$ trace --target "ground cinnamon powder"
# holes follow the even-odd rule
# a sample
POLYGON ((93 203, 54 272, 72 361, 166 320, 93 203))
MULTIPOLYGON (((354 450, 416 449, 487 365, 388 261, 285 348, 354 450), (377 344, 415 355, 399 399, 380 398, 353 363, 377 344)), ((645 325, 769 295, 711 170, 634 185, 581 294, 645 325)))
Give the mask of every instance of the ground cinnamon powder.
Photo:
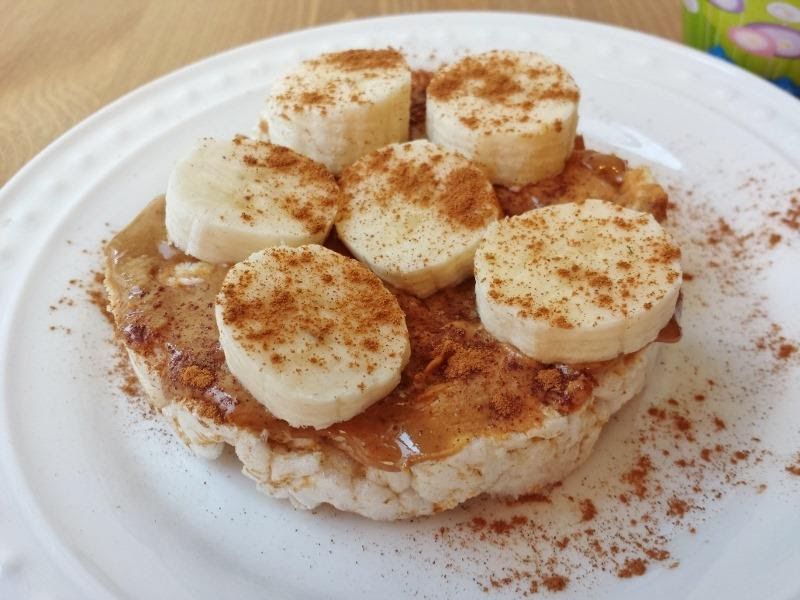
MULTIPOLYGON (((624 578, 641 576, 655 563, 674 569, 679 562, 664 563, 671 558, 668 547, 676 533, 664 534, 661 527, 664 517, 692 535, 703 520, 698 515, 713 510, 715 503, 735 489, 750 488, 761 494, 767 485, 749 478, 749 467, 770 457, 758 437, 740 436, 741 423, 723 420, 713 413, 734 390, 720 391, 713 378, 721 375, 685 370, 681 385, 688 386, 685 395, 667 399, 654 398, 630 434, 630 458, 621 457, 613 479, 584 490, 593 492, 592 497, 578 500, 560 495, 558 485, 551 490, 532 493, 503 505, 477 502, 467 510, 467 521, 439 529, 436 537, 445 553, 454 549, 457 557, 446 563, 455 569, 469 560, 462 553, 476 547, 476 582, 482 589, 511 588, 520 596, 535 593, 542 587, 558 592, 580 581, 586 566, 624 578), (510 555, 506 565, 489 573, 481 571, 487 549, 510 555), (547 526, 548 510, 563 515, 565 505, 574 507, 574 525, 547 526), (525 556, 514 554, 520 543, 531 552, 525 556), (567 557, 566 549, 577 554, 578 563, 567 557), (497 516, 501 505, 507 512, 497 516), (687 497, 674 495, 676 489, 687 497)), ((683 204, 670 206, 683 218, 709 224, 703 243, 707 254, 697 260, 697 269, 685 281, 716 277, 725 293, 742 293, 741 277, 752 277, 754 271, 747 258, 757 237, 737 233, 732 224, 700 214, 683 204)), ((742 352, 765 351, 783 365, 797 355, 794 340, 782 339, 780 325, 759 333, 761 340, 742 352)), ((448 362, 446 348, 438 347, 442 357, 436 368, 443 365, 456 378, 470 377, 470 360, 448 362)), ((788 229, 797 229, 796 200, 787 210, 774 215, 788 229)), ((507 210, 535 201, 508 190, 507 210)), ((790 476, 800 476, 800 452, 790 464, 780 466, 790 476)), ((764 315, 754 308, 753 315, 743 315, 743 325, 763 323, 764 315)), ((560 184, 557 180, 552 187, 537 190, 543 199, 556 198, 560 184)), ((542 375, 540 386, 551 390, 555 384, 550 375, 542 375)), ((761 242, 770 247, 782 241, 770 236, 761 242)), ((651 196, 665 209, 666 197, 655 193, 651 196)), ((610 187, 620 186, 615 175, 606 182, 610 187)))
POLYGON ((397 50, 389 47, 385 49, 354 49, 326 54, 319 58, 318 61, 344 71, 355 71, 395 68, 406 65, 403 55, 397 50))
POLYGON ((292 75, 286 77, 284 90, 274 98, 284 107, 284 111, 303 112, 311 109, 324 116, 328 114, 328 109, 342 99, 359 105, 367 102, 359 88, 358 81, 364 77, 373 78, 407 72, 408 67, 402 54, 393 48, 384 49, 355 49, 325 54, 305 62, 320 75, 320 80, 292 75))
POLYGON ((344 193, 343 206, 337 221, 347 220, 366 200, 371 206, 374 202, 401 219, 408 210, 408 204, 435 208, 437 213, 455 227, 468 230, 475 230, 484 227, 498 216, 501 210, 493 189, 486 176, 480 168, 442 149, 429 145, 422 148, 416 142, 386 147, 371 153, 345 169, 340 178, 340 184, 344 193), (441 169, 436 166, 446 160, 447 167, 441 169), (378 184, 374 178, 375 174, 383 177, 378 184))
POLYGON ((214 376, 212 372, 196 365, 190 365, 181 370, 181 380, 184 384, 195 388, 202 389, 208 388, 214 381, 214 376))
MULTIPOLYGON (((272 188, 265 190, 248 186, 242 188, 240 201, 244 207, 239 216, 242 222, 252 227, 265 216, 264 203, 274 204, 282 211, 300 221, 309 233, 318 234, 331 224, 336 209, 341 203, 341 192, 332 174, 322 165, 285 147, 236 135, 233 141, 239 151, 241 163, 249 169, 257 171, 256 179, 265 186, 284 177, 292 177, 301 188, 296 194, 286 191, 277 192, 272 188)), ((227 160, 237 160, 236 156, 229 156, 227 160)))
POLYGON ((552 76, 555 80, 553 84, 543 89, 524 88, 519 79, 518 71, 519 61, 514 57, 500 53, 492 52, 478 57, 469 56, 439 71, 434 77, 427 92, 432 98, 445 101, 468 93, 490 102, 503 104, 515 100, 530 109, 536 100, 549 99, 568 99, 577 101, 579 95, 576 87, 570 81, 566 71, 555 65, 544 66, 539 72, 526 73, 525 77, 531 76, 538 77, 545 75, 552 76), (527 95, 521 100, 516 97, 522 92, 527 95))
POLYGON ((647 569, 646 562, 642 559, 639 558, 635 559, 626 559, 626 560, 622 568, 617 571, 617 576, 621 578, 629 578, 643 575, 647 569))
MULTIPOLYGON (((619 485, 601 481, 600 487, 581 487, 594 495, 579 499, 559 492, 561 486, 554 486, 547 494, 537 493, 505 504, 513 511, 502 518, 486 518, 497 508, 487 501, 479 515, 438 531, 437 538, 448 549, 494 548, 514 556, 524 548, 531 549, 521 562, 509 561, 508 569, 494 570, 478 583, 484 590, 511 588, 519 597, 534 594, 547 587, 545 581, 552 577, 560 578, 565 588, 585 577, 585 568, 608 572, 624 580, 645 575, 651 567, 674 568, 678 566, 668 546, 680 530, 695 534, 695 518, 735 487, 750 485, 757 494, 767 489, 764 484, 747 481, 741 462, 764 460, 770 454, 753 438, 746 449, 713 442, 719 435, 712 416, 696 415, 698 403, 691 397, 684 399, 669 398, 648 408, 638 430, 631 432, 637 454, 620 476, 619 485), (575 507, 576 517, 571 526, 565 526, 558 516, 564 513, 565 505, 575 507), (711 442, 711 447, 702 449, 709 461, 698 461, 694 458, 702 445, 711 442), (666 535, 664 527, 667 523, 678 529, 666 535), (557 528, 547 524, 551 518, 561 523, 557 528), (694 435, 686 437, 686 422, 694 435), (599 510, 600 503, 609 510, 599 510)), ((703 395, 714 389, 714 382, 706 382, 703 395)), ((800 475, 800 453, 796 470, 800 475)))
POLYGON ((800 451, 795 456, 793 463, 786 466, 785 470, 791 474, 796 476, 800 476, 800 451))
MULTIPOLYGON (((705 372, 706 364, 688 363, 674 376, 679 379, 671 396, 663 398, 652 397, 632 430, 626 430, 630 455, 622 465, 619 457, 611 476, 592 483, 585 471, 580 485, 567 481, 570 488, 593 493, 589 498, 597 511, 591 521, 584 521, 586 505, 556 487, 547 494, 535 493, 536 501, 505 503, 512 512, 529 518, 529 522, 496 539, 483 530, 479 544, 469 537, 467 528, 451 527, 439 538, 445 548, 493 548, 516 556, 477 582, 487 591, 498 588, 510 590, 518 597, 533 594, 542 589, 542 579, 555 571, 568 580, 568 590, 602 570, 624 579, 642 576, 655 569, 674 568, 689 557, 674 557, 670 545, 678 535, 697 535, 703 522, 716 512, 725 497, 767 493, 767 485, 758 479, 754 466, 780 462, 750 429, 760 420, 747 413, 737 413, 737 399, 747 406, 752 394, 736 372, 705 372), (571 504, 577 514, 572 524, 566 526, 561 517, 571 504), (526 554, 520 548, 533 549, 526 554)), ((775 390, 785 366, 795 361, 797 345, 760 305, 763 300, 753 292, 752 279, 757 273, 764 248, 770 248, 769 237, 744 233, 676 188, 670 210, 673 229, 693 237, 695 243, 680 242, 693 267, 684 281, 691 286, 713 279, 713 286, 724 294, 753 302, 752 313, 744 312, 739 328, 757 341, 749 347, 736 348, 748 370, 766 362, 756 385, 775 390)), ((788 463, 773 464, 790 478, 800 476, 800 452, 788 463)), ((684 288, 693 310, 702 310, 693 286, 684 288)), ((487 502, 485 515, 498 509, 487 502)), ((540 377, 547 384, 547 373, 540 377)))
POLYGON ((535 113, 538 105, 553 100, 566 100, 577 102, 579 98, 578 88, 567 72, 559 66, 540 60, 532 59, 539 67, 530 67, 525 59, 521 59, 518 55, 495 51, 478 55, 468 56, 437 71, 429 83, 428 96, 438 103, 453 102, 465 103, 459 121, 468 128, 473 130, 484 129, 489 133, 501 130, 520 132, 522 127, 532 129, 547 127, 560 132, 565 124, 560 120, 545 125, 544 120, 535 113), (503 107, 503 113, 499 117, 496 111, 492 111, 491 116, 481 106, 503 107))
POLYGON ((590 521, 597 515, 597 510, 592 500, 587 498, 580 502, 581 516, 582 514, 581 520, 585 522, 590 521))
MULTIPOLYGON (((276 278, 268 282, 254 278, 253 270, 242 270, 234 277, 228 274, 216 302, 222 307, 222 317, 225 323, 238 327, 241 331, 236 337, 240 343, 260 348, 277 348, 291 340, 308 334, 322 343, 336 332, 338 344, 345 348, 351 361, 365 361, 368 372, 376 351, 384 341, 374 337, 381 326, 390 326, 400 334, 406 331, 405 319, 395 299, 376 276, 359 262, 328 251, 314 251, 312 247, 288 248, 271 248, 263 260, 276 274, 276 278), (338 304, 327 306, 324 314, 316 304, 317 298, 308 288, 304 294, 291 274, 306 273, 312 281, 321 279, 321 274, 333 272, 341 280, 344 292, 337 299, 338 304), (336 319, 328 315, 329 311, 336 315, 336 319)), ((181 377, 183 382, 196 387, 214 376, 195 369, 188 375, 184 372, 181 377)), ((311 353, 307 359, 314 365, 326 359, 311 353)), ((284 357, 279 355, 271 361, 279 365, 284 357)))
MULTIPOLYGON (((730 440, 720 444, 720 418, 712 413, 703 418, 705 405, 714 410, 719 398, 714 378, 700 375, 703 386, 689 390, 685 400, 679 397, 656 401, 647 410, 640 431, 631 431, 631 438, 635 441, 636 455, 626 466, 620 465, 622 489, 610 482, 603 488, 585 488, 593 493, 592 497, 571 501, 559 496, 559 486, 546 493, 538 492, 508 503, 509 513, 497 517, 497 503, 478 504, 470 511, 486 510, 485 516, 472 515, 464 528, 459 524, 439 530, 436 538, 445 552, 456 551, 458 558, 447 562, 445 571, 470 562, 463 554, 477 543, 477 557, 483 556, 488 547, 508 555, 507 566, 481 576, 479 557, 471 568, 477 569, 476 583, 485 590, 509 588, 520 596, 533 594, 540 590, 561 591, 581 583, 586 567, 625 578, 645 575, 651 566, 672 568, 677 566, 668 548, 671 539, 659 532, 660 518, 675 521, 691 535, 696 531, 696 515, 708 510, 733 487, 750 486, 759 494, 767 488, 763 483, 748 481, 746 467, 769 456, 754 437, 746 447, 730 447, 730 440), (548 509, 564 515, 564 503, 572 503, 575 508, 574 528, 547 525, 548 509), (677 489, 692 496, 687 498, 668 494, 665 489, 674 478, 680 480, 677 489), (533 550, 522 562, 515 553, 519 542, 533 550), (596 510, 590 521, 585 521, 588 498, 596 510), (663 445, 666 439, 677 446, 663 445)), ((458 377, 468 376, 472 361, 453 361, 451 375, 458 377)), ((792 464, 781 466, 789 476, 800 476, 800 453, 792 464)), ((541 377, 543 387, 552 388, 557 381, 550 374, 541 377)), ((724 426, 722 433, 730 437, 736 433, 724 426)))

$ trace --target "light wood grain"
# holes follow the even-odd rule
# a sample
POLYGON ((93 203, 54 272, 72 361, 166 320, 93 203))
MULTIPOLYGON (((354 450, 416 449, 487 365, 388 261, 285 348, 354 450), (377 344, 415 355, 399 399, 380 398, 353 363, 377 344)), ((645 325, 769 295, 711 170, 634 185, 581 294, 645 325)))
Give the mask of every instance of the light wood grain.
POLYGON ((309 0, 305 1, 281 0, 0 0, 0 123, 0 185, 6 182, 18 169, 61 133, 114 99, 151 80, 184 65, 228 48, 283 32, 326 23, 394 13, 437 10, 507 10, 557 14, 610 23, 677 40, 680 35, 679 0, 510 0, 489 2, 473 0, 309 0))

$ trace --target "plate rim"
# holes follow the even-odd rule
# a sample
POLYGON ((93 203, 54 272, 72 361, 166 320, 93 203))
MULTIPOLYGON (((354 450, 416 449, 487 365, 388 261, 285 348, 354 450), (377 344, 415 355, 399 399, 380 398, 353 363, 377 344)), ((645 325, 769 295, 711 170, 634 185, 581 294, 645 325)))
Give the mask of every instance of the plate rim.
MULTIPOLYGON (((301 29, 245 43, 205 57, 158 77, 128 92, 86 117, 53 140, 9 179, 0 191, 0 212, 10 203, 16 189, 24 185, 27 179, 39 169, 51 155, 60 151, 86 130, 114 111, 137 107, 142 97, 161 88, 171 86, 175 80, 218 62, 222 62, 259 46, 275 42, 282 42, 311 33, 335 31, 345 32, 377 22, 417 21, 421 19, 458 17, 476 21, 473 26, 479 26, 478 20, 488 16, 498 20, 523 17, 545 23, 566 23, 571 26, 603 30, 613 36, 624 35, 655 45, 656 51, 661 46, 686 56, 692 61, 737 78, 744 74, 751 83, 758 81, 762 91, 771 90, 767 96, 779 103, 796 103, 795 98, 764 80, 737 67, 676 42, 627 28, 574 18, 521 12, 443 11, 427 13, 412 13, 368 18, 301 29)), ((6 341, 0 349, 2 386, 0 392, 6 391, 5 372, 11 362, 8 356, 8 338, 3 336, 11 327, 10 316, 14 314, 22 298, 29 271, 19 268, 23 277, 20 286, 12 286, 11 301, 0 320, 0 338, 6 341)), ((82 573, 81 584, 90 581, 109 594, 107 587, 95 579, 70 552, 70 561, 79 566, 82 573)), ((5 463, 12 457, 4 452, 0 459, 0 474, 8 474, 5 463)), ((6 429, 5 406, 0 423, 6 429)), ((75 581, 75 570, 70 568, 69 578, 75 581)), ((52 559, 56 556, 55 550, 47 548, 52 559)), ((60 540, 56 540, 57 546, 66 548, 60 540)), ((14 502, 19 502, 17 495, 12 493, 14 502)), ((2 441, 5 449, 7 440, 2 441)), ((58 551, 61 558, 65 554, 58 551)))
POLYGON ((577 26, 609 30, 660 45, 691 57, 715 69, 736 77, 744 76, 752 84, 756 84, 776 99, 797 101, 792 95, 762 78, 736 65, 719 59, 699 50, 670 39, 622 26, 573 17, 521 11, 477 11, 453 11, 407 12, 391 15, 366 17, 342 22, 336 22, 301 28, 243 43, 203 57, 156 77, 124 93, 82 119, 52 140, 10 177, 0 190, 0 209, 8 195, 7 188, 13 187, 41 162, 43 155, 52 152, 52 148, 63 143, 102 116, 134 100, 143 93, 151 91, 169 81, 210 62, 227 58, 234 54, 252 49, 266 42, 289 39, 313 32, 320 32, 364 25, 375 22, 401 21, 406 19, 460 17, 475 18, 486 17, 494 19, 508 17, 540 20, 544 22, 567 23, 577 26))

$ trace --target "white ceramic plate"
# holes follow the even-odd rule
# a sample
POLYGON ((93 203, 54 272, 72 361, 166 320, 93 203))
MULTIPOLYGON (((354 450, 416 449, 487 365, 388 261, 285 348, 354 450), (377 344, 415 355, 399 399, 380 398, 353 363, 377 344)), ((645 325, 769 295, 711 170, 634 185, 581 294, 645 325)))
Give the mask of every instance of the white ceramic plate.
POLYGON ((661 536, 673 559, 650 562, 645 576, 623 580, 593 567, 571 544, 557 560, 555 572, 569 562, 569 597, 660 598, 791 598, 800 592, 800 479, 784 470, 800 447, 797 361, 772 356, 781 335, 791 341, 800 338, 798 234, 769 211, 784 212, 800 178, 800 103, 743 71, 683 47, 633 32, 576 21, 517 14, 429 14, 347 23, 270 39, 216 56, 149 84, 97 113, 46 149, 5 186, 0 195, 1 394, 0 598, 281 598, 476 597, 518 596, 531 580, 491 587, 490 578, 530 565, 530 554, 546 552, 510 535, 505 542, 436 535, 440 527, 453 528, 476 515, 504 517, 521 511, 554 534, 580 530, 571 496, 595 498, 598 531, 612 527, 608 517, 647 509, 616 504, 613 490, 638 453, 637 432, 647 431, 648 407, 674 397, 694 422, 695 445, 664 430, 645 448, 657 464, 663 494, 681 494, 693 485, 691 476, 670 465, 679 454, 695 457, 700 444, 721 442, 727 450, 700 475, 703 497, 683 519, 657 518, 651 537, 661 536), (388 45, 404 48, 418 66, 468 51, 502 47, 542 51, 570 69, 583 91, 580 128, 591 147, 613 150, 635 163, 649 163, 679 205, 672 227, 683 242, 685 269, 696 276, 686 287, 683 342, 664 350, 662 363, 644 394, 611 422, 591 460, 552 494, 552 503, 510 507, 489 501, 415 523, 381 524, 329 510, 306 513, 258 494, 229 454, 213 464, 191 457, 156 420, 142 418, 106 373, 111 364, 108 325, 67 281, 98 267, 100 240, 127 223, 150 198, 162 192, 173 162, 199 137, 251 131, 271 78, 286 65, 326 50, 388 45), (729 238, 714 246, 700 244, 719 215, 742 231, 755 231, 731 273, 711 263, 733 256, 729 238), (752 454, 731 474, 727 453, 747 445, 752 454), (711 414, 725 419, 726 429, 716 432, 705 427, 711 414), (774 249, 763 239, 767 231, 783 236, 774 249), (76 305, 47 309, 64 296, 76 299, 76 305), (759 332, 767 336, 767 350, 755 350, 759 332), (705 402, 690 400, 702 388, 705 402), (768 333, 773 321, 783 330, 768 333), (672 455, 654 452, 660 444, 672 455))

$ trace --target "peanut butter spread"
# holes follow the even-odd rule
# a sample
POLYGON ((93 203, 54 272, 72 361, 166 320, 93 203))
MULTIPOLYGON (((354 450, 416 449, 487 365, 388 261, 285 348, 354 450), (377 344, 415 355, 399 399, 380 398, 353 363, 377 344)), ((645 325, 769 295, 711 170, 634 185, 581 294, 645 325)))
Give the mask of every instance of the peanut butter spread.
POLYGON ((575 146, 562 173, 534 184, 529 184, 516 191, 500 186, 494 186, 497 196, 507 214, 516 215, 538 207, 560 202, 574 202, 589 198, 601 199, 618 203, 628 208, 650 213, 660 222, 666 218, 668 198, 662 187, 654 182, 646 169, 628 169, 625 162, 619 157, 586 149, 582 137, 578 136, 575 141, 575 146))
MULTIPOLYGON (((138 218, 112 240, 107 249, 107 282, 118 301, 112 306, 120 333, 128 347, 147 358, 161 377, 166 397, 180 400, 207 417, 259 433, 267 430, 272 440, 280 441, 292 436, 311 437, 339 446, 360 462, 386 469, 395 469, 414 462, 450 455, 474 437, 528 430, 538 424, 548 407, 564 414, 578 409, 591 393, 597 371, 611 367, 609 363, 579 367, 541 365, 497 341, 482 329, 475 308, 472 280, 424 300, 399 292, 395 294, 406 316, 413 353, 399 386, 387 397, 349 421, 318 431, 308 428, 294 428, 270 415, 230 374, 220 348, 213 309, 215 296, 228 269, 224 266, 201 263, 165 244, 164 199, 155 199, 138 218), (192 266, 203 265, 201 278, 192 266)), ((272 311, 269 321, 278 324, 287 316, 272 311)), ((341 250, 334 239, 328 245, 341 250)))
MULTIPOLYGON (((241 386, 228 369, 220 348, 214 314, 214 299, 228 270, 227 266, 206 264, 176 250, 166 242, 163 197, 152 201, 132 223, 111 240, 106 249, 106 283, 117 328, 127 347, 147 360, 152 371, 158 373, 168 401, 181 402, 207 418, 261 434, 265 432, 277 443, 304 438, 335 446, 360 463, 387 470, 396 470, 420 461, 447 457, 477 437, 504 436, 534 428, 549 414, 566 414, 578 410, 590 397, 598 376, 607 369, 624 368, 628 355, 601 363, 578 365, 543 365, 491 337, 482 327, 475 308, 473 279, 422 300, 392 289, 406 318, 411 344, 411 358, 396 389, 356 417, 321 430, 293 427, 274 417, 241 386)), ((516 214, 536 207, 586 196, 606 199, 665 217, 666 195, 642 170, 629 170, 621 159, 585 150, 580 138, 563 174, 517 191, 496 187, 497 196, 506 214, 516 214)), ((665 329, 660 341, 676 341, 680 332, 673 320, 665 329)), ((292 315, 276 309, 270 313, 270 324, 279 325, 292 315)), ((347 251, 332 233, 325 245, 346 255, 347 251)), ((415 90, 415 105, 424 101, 424 91, 415 90)), ((412 115, 424 118, 424 114, 412 107, 412 115)), ((415 76, 415 81, 427 82, 427 77, 415 76)))
MULTIPOLYGON (((164 200, 155 200, 125 229, 107 246, 107 284, 112 290, 112 307, 119 331, 128 347, 146 358, 161 377, 165 395, 218 422, 237 426, 259 433, 267 431, 271 439, 279 442, 294 437, 307 437, 339 447, 361 463, 391 470, 421 461, 444 457, 457 451, 470 440, 480 436, 499 436, 536 427, 550 409, 563 414, 579 409, 590 395, 598 373, 624 363, 626 357, 591 365, 542 365, 497 341, 484 331, 476 314, 472 280, 422 300, 398 291, 396 297, 406 316, 413 351, 400 385, 388 396, 351 420, 318 431, 308 428, 294 428, 270 415, 229 373, 221 350, 213 312, 214 298, 228 269, 224 266, 201 263, 167 245, 164 224, 164 200)), ((338 251, 345 252, 335 237, 326 244, 338 251)), ((283 317, 275 313, 272 317, 278 324, 283 317)))

